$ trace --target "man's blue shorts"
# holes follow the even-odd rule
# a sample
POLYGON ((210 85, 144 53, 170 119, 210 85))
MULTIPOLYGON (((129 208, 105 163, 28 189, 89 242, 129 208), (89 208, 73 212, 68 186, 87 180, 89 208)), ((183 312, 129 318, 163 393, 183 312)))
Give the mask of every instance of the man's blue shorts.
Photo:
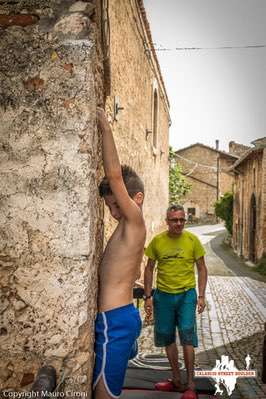
POLYGON ((138 309, 136 309, 132 303, 106 312, 101 312, 97 314, 95 329, 95 354, 96 354, 93 379, 93 388, 94 390, 101 377, 102 377, 106 389, 109 395, 114 398, 118 398, 121 393, 123 385, 128 361, 137 355, 137 339, 141 331, 141 320, 138 309))
POLYGON ((192 345, 197 348, 198 342, 196 326, 196 316, 197 294, 195 288, 193 288, 177 294, 167 293, 156 289, 153 299, 154 313, 154 319, 155 323, 154 328, 155 342, 155 346, 160 347, 164 347, 176 342, 176 327, 178 328, 179 336, 181 345, 192 345))

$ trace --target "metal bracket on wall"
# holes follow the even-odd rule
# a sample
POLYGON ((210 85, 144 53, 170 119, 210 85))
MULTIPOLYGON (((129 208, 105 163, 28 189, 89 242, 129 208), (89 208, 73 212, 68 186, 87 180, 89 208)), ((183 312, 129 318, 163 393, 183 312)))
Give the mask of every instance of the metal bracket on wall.
POLYGON ((150 130, 146 128, 146 140, 147 140, 149 135, 152 134, 152 130, 150 130))
POLYGON ((117 121, 118 121, 118 117, 119 111, 123 110, 124 108, 120 106, 120 101, 119 97, 115 96, 114 99, 114 120, 117 121))

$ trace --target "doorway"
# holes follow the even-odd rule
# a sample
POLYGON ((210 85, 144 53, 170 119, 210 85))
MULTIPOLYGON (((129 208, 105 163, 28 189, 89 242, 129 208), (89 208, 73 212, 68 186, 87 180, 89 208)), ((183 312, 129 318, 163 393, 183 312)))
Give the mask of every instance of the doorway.
POLYGON ((257 261, 256 260, 256 197, 254 193, 253 193, 251 197, 250 206, 250 217, 249 236, 249 260, 253 262, 257 261))

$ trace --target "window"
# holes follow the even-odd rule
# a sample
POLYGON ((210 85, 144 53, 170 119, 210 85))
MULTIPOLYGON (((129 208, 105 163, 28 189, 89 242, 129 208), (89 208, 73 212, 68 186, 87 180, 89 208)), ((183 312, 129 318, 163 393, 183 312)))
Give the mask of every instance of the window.
POLYGON ((188 216, 190 214, 194 216, 196 215, 196 208, 188 208, 187 210, 188 216))
POLYGON ((151 97, 151 126, 152 138, 151 142, 153 151, 153 155, 156 157, 160 152, 159 150, 158 152, 159 140, 159 105, 160 107, 159 100, 160 100, 159 93, 158 83, 156 79, 154 79, 152 84, 151 97))

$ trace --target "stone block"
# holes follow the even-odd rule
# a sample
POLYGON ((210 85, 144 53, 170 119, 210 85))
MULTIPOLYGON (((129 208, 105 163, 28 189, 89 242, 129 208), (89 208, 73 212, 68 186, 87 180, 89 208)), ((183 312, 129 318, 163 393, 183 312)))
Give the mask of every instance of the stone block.
POLYGON ((72 13, 61 18, 55 25, 52 32, 52 35, 55 35, 61 40, 81 39, 88 38, 89 35, 90 19, 86 16, 81 13, 72 13))
POLYGON ((79 1, 78 1, 71 5, 70 9, 69 7, 69 12, 74 13, 83 13, 89 16, 92 16, 95 11, 95 5, 89 2, 79 1))
POLYGON ((37 23, 39 18, 35 15, 25 14, 19 14, 15 15, 9 14, 0 14, 0 27, 5 28, 7 28, 13 26, 17 26, 24 27, 35 24, 37 23))

